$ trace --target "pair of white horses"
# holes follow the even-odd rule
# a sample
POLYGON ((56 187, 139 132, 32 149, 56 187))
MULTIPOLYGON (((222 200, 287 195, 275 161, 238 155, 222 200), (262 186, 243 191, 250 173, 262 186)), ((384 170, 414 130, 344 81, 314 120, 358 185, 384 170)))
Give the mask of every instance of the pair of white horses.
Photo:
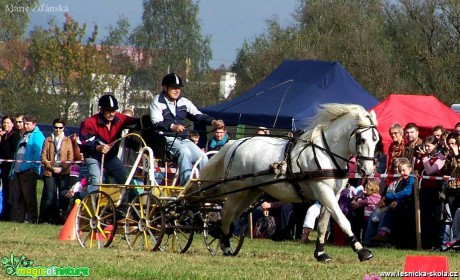
POLYGON ((220 194, 227 196, 222 215, 221 249, 228 254, 232 253, 228 240, 231 226, 238 218, 263 192, 279 200, 290 202, 302 202, 305 198, 320 201, 322 206, 318 227, 318 235, 314 257, 321 262, 327 262, 332 259, 324 250, 325 237, 329 219, 331 215, 348 237, 352 248, 357 254, 360 261, 370 260, 373 256, 369 250, 363 247, 353 234, 349 222, 338 206, 338 196, 347 183, 347 162, 351 154, 357 158, 358 173, 362 176, 371 175, 374 169, 374 149, 378 141, 377 120, 374 112, 367 112, 362 106, 346 104, 323 104, 307 130, 289 144, 288 140, 280 138, 256 137, 234 141, 228 144, 212 157, 200 173, 200 184, 193 185, 187 192, 202 189, 208 189, 202 194, 213 196, 220 194), (266 172, 272 164, 280 162, 287 164, 286 172, 277 175, 266 172), (244 180, 235 179, 243 174, 244 180), (258 174, 252 177, 247 174, 258 174))

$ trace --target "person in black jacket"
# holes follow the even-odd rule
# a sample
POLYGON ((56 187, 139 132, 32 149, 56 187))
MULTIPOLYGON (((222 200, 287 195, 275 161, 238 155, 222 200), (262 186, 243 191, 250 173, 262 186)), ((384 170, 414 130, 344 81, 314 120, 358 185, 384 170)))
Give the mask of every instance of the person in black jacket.
MULTIPOLYGON (((15 154, 18 143, 20 139, 20 135, 18 131, 14 129, 14 118, 11 116, 4 116, 2 119, 2 126, 0 148, 0 159, 5 160, 13 159, 15 154)), ((10 198, 9 181, 9 175, 12 164, 11 162, 2 161, 0 165, 1 172, 2 188, 2 195, 3 199, 2 206, 2 210, 0 215, 0 219, 5 221, 10 220, 10 212, 11 206, 8 200, 10 198)))

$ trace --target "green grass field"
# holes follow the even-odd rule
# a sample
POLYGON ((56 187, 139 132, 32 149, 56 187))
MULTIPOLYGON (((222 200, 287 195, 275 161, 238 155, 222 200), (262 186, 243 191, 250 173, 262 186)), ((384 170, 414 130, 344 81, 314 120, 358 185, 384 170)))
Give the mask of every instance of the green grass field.
MULTIPOLYGON (((243 247, 237 257, 212 257, 205 248, 201 234, 196 235, 191 248, 184 254, 156 252, 130 251, 121 234, 116 235, 111 246, 102 250, 83 248, 75 241, 61 241, 57 239, 62 226, 21 224, 4 222, 0 224, 0 255, 4 267, 0 274, 0 279, 18 279, 18 276, 7 276, 5 262, 12 256, 19 257, 23 256, 34 262, 33 266, 52 267, 88 267, 90 271, 89 279, 255 279, 333 279, 363 279, 366 274, 370 275, 381 272, 394 272, 403 271, 406 255, 427 255, 446 256, 448 259, 450 271, 460 271, 460 260, 458 252, 436 252, 401 250, 382 248, 372 249, 374 259, 361 263, 349 246, 343 247, 327 245, 325 250, 334 259, 328 264, 319 263, 313 258, 314 242, 305 245, 295 242, 275 242, 268 240, 245 240, 243 247)), ((41 184, 39 184, 39 197, 41 193, 41 184)))
MULTIPOLYGON (((1 257, 8 257, 12 254, 17 257, 24 256, 34 262, 33 266, 86 267, 90 269, 90 279, 260 279, 276 277, 278 279, 363 279, 365 275, 387 271, 402 271, 406 255, 438 255, 447 256, 451 271, 460 270, 460 259, 457 252, 441 253, 436 253, 389 249, 373 249, 374 256, 372 260, 361 263, 349 247, 340 247, 328 245, 325 250, 332 256, 333 261, 327 264, 317 263, 313 256, 314 243, 304 245, 294 242, 275 242, 268 240, 246 240, 240 253, 237 257, 213 257, 207 252, 201 235, 196 235, 191 248, 186 254, 179 254, 159 252, 150 252, 130 251, 121 234, 117 235, 111 247, 102 250, 81 248, 77 241, 59 241, 57 237, 62 227, 49 225, 38 225, 7 223, 0 223, 0 243, 1 257)), ((9 278, 4 269, 0 274, 0 279, 13 279, 17 276, 9 278)))

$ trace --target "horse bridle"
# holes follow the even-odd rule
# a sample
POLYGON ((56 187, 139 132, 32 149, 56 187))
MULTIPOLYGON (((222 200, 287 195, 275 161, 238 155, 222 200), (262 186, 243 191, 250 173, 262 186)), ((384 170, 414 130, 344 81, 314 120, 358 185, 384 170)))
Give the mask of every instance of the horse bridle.
POLYGON ((362 137, 361 138, 362 133, 363 133, 369 130, 372 130, 372 139, 375 141, 379 140, 378 139, 378 133, 376 133, 377 128, 371 121, 371 125, 362 126, 358 126, 357 128, 353 130, 349 137, 350 141, 354 134, 355 136, 355 142, 357 155, 355 156, 356 160, 357 167, 359 167, 359 162, 360 160, 365 161, 374 161, 374 157, 366 156, 362 155, 359 150, 359 146, 364 144, 362 137))

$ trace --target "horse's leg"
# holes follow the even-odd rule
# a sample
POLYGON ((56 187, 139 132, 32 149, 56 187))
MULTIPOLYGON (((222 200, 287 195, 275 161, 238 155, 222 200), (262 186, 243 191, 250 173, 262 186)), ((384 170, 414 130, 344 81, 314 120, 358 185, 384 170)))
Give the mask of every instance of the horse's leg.
MULTIPOLYGON (((350 243, 352 248, 358 255, 359 260, 363 261, 371 259, 373 256, 368 248, 364 248, 354 235, 351 229, 350 223, 339 207, 338 201, 333 193, 332 189, 328 189, 322 189, 323 193, 323 197, 322 204, 330 213, 333 218, 348 237, 350 243)), ((320 240, 318 238, 317 247, 317 251, 319 251, 321 244, 320 240)), ((324 239, 322 243, 324 247, 324 239)), ((315 258, 316 256, 316 250, 315 252, 315 258)))
POLYGON ((225 203, 224 208, 222 211, 222 223, 221 227, 222 233, 221 240, 221 248, 225 255, 232 255, 232 250, 230 246, 230 238, 232 235, 231 227, 233 222, 242 214, 244 210, 248 208, 262 192, 258 190, 250 190, 252 191, 238 193, 227 196, 227 199, 225 203))
POLYGON ((316 246, 314 254, 314 256, 318 261, 323 262, 328 262, 332 259, 331 258, 324 250, 325 239, 329 222, 330 217, 330 213, 327 211, 325 207, 322 207, 321 210, 318 222, 318 236, 316 242, 316 246))

